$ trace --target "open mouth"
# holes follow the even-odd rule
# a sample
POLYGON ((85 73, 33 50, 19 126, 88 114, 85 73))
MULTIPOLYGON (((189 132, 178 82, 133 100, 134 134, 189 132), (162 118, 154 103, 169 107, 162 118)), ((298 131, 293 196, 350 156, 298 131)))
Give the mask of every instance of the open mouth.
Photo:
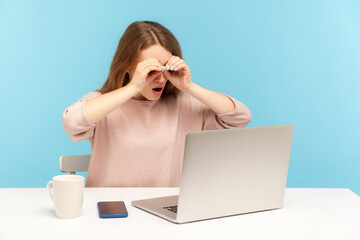
POLYGON ((154 88, 152 89, 156 92, 161 92, 162 90, 162 88, 154 88))
POLYGON ((156 95, 160 96, 162 94, 163 88, 164 87, 158 86, 154 88, 152 88, 153 93, 156 95))

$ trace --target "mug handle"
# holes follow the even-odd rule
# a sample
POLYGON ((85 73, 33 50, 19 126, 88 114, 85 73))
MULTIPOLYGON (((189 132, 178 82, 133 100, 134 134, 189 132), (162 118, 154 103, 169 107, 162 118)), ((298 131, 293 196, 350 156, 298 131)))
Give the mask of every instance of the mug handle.
POLYGON ((53 182, 54 181, 50 181, 47 183, 47 187, 48 193, 52 201, 53 201, 53 194, 51 192, 50 186, 53 182))

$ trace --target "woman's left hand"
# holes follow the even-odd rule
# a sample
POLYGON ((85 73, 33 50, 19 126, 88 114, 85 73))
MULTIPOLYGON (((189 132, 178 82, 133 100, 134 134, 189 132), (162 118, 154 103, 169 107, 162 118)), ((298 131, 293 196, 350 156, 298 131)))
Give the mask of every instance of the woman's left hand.
POLYGON ((179 89, 184 92, 190 88, 192 84, 190 68, 187 65, 184 60, 176 56, 172 56, 168 61, 166 65, 166 69, 164 69, 168 71, 164 71, 164 75, 173 85, 179 89))

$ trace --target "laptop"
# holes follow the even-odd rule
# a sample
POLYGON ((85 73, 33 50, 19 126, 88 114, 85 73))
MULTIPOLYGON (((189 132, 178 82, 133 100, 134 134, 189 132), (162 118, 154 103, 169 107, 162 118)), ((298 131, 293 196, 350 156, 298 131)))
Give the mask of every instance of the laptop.
POLYGON ((294 125, 279 125, 273 126, 225 129, 190 132, 186 135, 184 151, 182 174, 180 184, 179 195, 169 196, 133 201, 131 205, 175 223, 185 223, 235 215, 281 208, 283 204, 293 135, 294 125))

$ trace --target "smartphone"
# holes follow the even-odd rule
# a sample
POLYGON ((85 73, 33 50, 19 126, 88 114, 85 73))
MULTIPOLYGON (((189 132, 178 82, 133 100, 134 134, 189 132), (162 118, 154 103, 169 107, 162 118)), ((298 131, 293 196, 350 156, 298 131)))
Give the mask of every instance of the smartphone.
POLYGON ((128 216, 128 214, 127 210, 123 201, 108 201, 106 202, 99 202, 97 203, 99 212, 99 217, 102 218, 124 218, 128 216))

